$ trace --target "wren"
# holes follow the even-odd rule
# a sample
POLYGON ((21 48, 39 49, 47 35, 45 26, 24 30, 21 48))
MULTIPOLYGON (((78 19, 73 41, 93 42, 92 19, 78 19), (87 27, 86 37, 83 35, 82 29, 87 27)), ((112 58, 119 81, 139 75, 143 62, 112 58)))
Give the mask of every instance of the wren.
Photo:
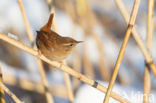
POLYGON ((51 14, 49 18, 48 23, 39 30, 41 31, 37 31, 36 44, 39 52, 49 59, 52 60, 57 61, 61 61, 67 57, 75 47, 77 44, 83 42, 81 41, 77 41, 69 37, 64 37, 60 35, 52 30, 51 29, 53 19, 54 15, 55 14, 51 14))

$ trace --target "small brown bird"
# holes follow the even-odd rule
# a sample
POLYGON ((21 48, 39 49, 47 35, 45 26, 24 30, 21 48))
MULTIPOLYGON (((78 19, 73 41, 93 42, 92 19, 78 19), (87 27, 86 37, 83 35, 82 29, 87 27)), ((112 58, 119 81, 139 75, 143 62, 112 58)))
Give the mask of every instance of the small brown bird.
POLYGON ((48 58, 55 61, 61 61, 67 57, 75 47, 78 43, 83 42, 81 41, 77 41, 69 37, 63 37, 58 34, 55 32, 51 30, 52 22, 54 14, 51 14, 49 18, 48 23, 39 30, 41 31, 37 31, 36 44, 39 51, 39 55, 40 53, 42 54, 48 58))

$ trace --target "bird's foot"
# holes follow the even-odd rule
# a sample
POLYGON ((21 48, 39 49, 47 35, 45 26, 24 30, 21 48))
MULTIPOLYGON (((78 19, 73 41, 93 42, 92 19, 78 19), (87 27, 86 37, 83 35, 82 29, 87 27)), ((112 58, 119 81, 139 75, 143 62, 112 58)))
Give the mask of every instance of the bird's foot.
POLYGON ((60 64, 59 68, 62 68, 63 63, 64 65, 63 61, 58 61, 60 64))
POLYGON ((42 54, 40 50, 38 48, 38 57, 40 58, 42 54))

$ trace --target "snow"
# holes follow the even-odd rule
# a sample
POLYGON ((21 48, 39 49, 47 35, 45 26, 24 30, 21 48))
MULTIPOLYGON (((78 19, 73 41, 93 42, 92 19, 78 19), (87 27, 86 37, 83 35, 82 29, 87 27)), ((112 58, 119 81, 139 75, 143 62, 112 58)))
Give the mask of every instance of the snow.
MULTIPOLYGON (((92 87, 85 84, 86 85, 82 85, 78 90, 76 94, 76 97, 74 103, 103 103, 104 98, 105 94, 92 87)), ((127 99, 131 102, 134 103, 142 103, 143 96, 142 92, 136 89, 137 88, 124 87, 118 84, 115 84, 114 88, 113 89, 114 92, 127 99)), ((155 103, 156 101, 156 92, 152 92, 150 95, 150 103, 155 103)), ((109 103, 119 103, 119 102, 111 98, 110 97, 109 103)), ((109 85, 107 84, 109 83, 104 82, 100 82, 105 86, 109 85)))

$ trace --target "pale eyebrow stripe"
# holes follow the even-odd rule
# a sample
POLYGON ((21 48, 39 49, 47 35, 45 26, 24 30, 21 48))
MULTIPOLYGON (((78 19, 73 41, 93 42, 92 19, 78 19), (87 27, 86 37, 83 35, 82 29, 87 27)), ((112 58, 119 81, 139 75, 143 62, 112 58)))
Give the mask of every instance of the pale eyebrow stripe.
POLYGON ((65 45, 69 45, 73 43, 65 43, 67 44, 62 44, 65 45))

